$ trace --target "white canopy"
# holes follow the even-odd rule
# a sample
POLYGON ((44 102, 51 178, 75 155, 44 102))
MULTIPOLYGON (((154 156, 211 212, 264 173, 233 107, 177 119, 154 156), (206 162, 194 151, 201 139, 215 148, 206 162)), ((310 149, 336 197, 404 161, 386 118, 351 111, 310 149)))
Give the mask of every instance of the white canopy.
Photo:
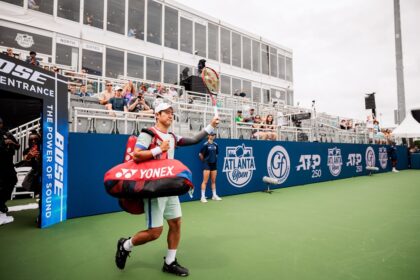
POLYGON ((419 111, 420 107, 413 109, 409 110, 407 115, 403 121, 392 133, 393 137, 406 138, 413 138, 420 137, 420 124, 413 116, 413 111, 419 111))

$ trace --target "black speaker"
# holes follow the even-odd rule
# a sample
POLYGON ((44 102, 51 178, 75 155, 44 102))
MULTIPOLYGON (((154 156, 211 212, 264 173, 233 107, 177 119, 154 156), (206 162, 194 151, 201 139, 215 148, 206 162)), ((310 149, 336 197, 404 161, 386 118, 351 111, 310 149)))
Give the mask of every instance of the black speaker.
POLYGON ((376 109, 375 98, 373 94, 370 95, 366 97, 365 98, 365 109, 376 109))
POLYGON ((186 91, 191 91, 201 93, 207 93, 206 88, 200 76, 191 76, 183 80, 180 84, 184 86, 186 91))

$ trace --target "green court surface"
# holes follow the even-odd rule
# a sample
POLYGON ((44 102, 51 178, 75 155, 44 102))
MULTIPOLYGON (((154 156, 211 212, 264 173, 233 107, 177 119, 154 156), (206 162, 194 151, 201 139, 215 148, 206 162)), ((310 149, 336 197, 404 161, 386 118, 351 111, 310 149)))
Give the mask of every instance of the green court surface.
MULTIPOLYGON (((191 269, 189 279, 323 279, 391 279, 420 280, 420 171, 408 170, 397 173, 388 173, 274 190, 273 194, 257 193, 225 197, 221 202, 209 201, 206 205, 196 201, 182 204, 183 214, 182 240, 177 256, 180 263, 191 269)), ((16 221, 0 227, 0 279, 177 279, 172 275, 164 274, 161 269, 166 249, 166 230, 160 239, 144 246, 136 247, 128 259, 125 270, 121 271, 113 264, 117 238, 130 236, 145 226, 144 216, 135 216, 122 212, 68 220, 61 224, 42 230, 35 228, 35 209, 12 213, 16 221)))

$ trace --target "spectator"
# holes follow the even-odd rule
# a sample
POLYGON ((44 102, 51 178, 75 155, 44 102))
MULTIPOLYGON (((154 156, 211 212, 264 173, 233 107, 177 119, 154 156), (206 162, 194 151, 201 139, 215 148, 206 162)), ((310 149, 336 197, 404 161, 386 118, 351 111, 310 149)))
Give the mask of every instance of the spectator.
POLYGON ((262 120, 260 116, 258 115, 256 115, 254 119, 254 122, 252 126, 253 129, 251 130, 252 136, 252 138, 260 140, 265 140, 267 139, 267 135, 263 130, 262 132, 263 127, 262 124, 262 120))
POLYGON ((107 107, 107 109, 117 111, 122 111, 126 112, 128 111, 127 106, 127 104, 122 94, 123 94, 123 90, 121 87, 117 86, 115 88, 115 96, 109 99, 109 104, 112 106, 107 107))
POLYGON ((43 68, 45 70, 50 71, 50 67, 48 65, 44 65, 43 68))
POLYGON ((254 118, 255 110, 254 108, 250 108, 248 116, 245 117, 243 121, 246 122, 252 123, 254 122, 254 118))
POLYGON ((395 142, 391 142, 391 144, 389 148, 388 149, 388 156, 391 161, 392 165, 392 172, 400 172, 396 169, 398 157, 397 156, 397 149, 396 144, 395 142))
POLYGON ((201 203, 207 203, 207 198, 206 200, 205 192, 209 177, 210 177, 211 181, 212 196, 212 200, 221 201, 222 199, 217 195, 216 188, 217 165, 218 147, 217 143, 214 140, 216 135, 213 131, 212 133, 208 134, 208 141, 204 143, 199 153, 199 157, 203 164, 203 180, 201 186, 201 203))
POLYGON ((124 86, 123 91, 124 100, 125 99, 127 104, 129 104, 129 103, 133 97, 136 97, 135 90, 133 86, 132 82, 128 81, 124 86))
POLYGON ((75 85, 68 84, 68 94, 75 95, 77 95, 76 90, 76 89, 75 85))
POLYGON ((35 66, 40 66, 40 64, 36 57, 36 55, 37 55, 35 51, 30 51, 30 58, 29 56, 26 60, 26 62, 31 64, 35 66))
POLYGON ((15 57, 14 52, 13 54, 13 49, 11 48, 7 48, 7 56, 11 57, 15 57))
POLYGON ((274 122, 273 115, 269 114, 269 116, 268 114, 264 123, 265 125, 262 127, 265 129, 266 137, 267 140, 277 140, 277 136, 276 127, 274 124, 274 122))
POLYGON ((242 111, 240 110, 237 111, 237 116, 235 118, 235 122, 243 122, 244 118, 243 120, 242 111))
POLYGON ((13 222, 14 218, 10 216, 7 216, 8 208, 6 205, 7 200, 9 200, 14 187, 17 182, 17 178, 16 173, 13 162, 13 158, 15 151, 21 147, 18 142, 10 132, 4 128, 3 120, 0 117, 0 184, 0 225, 8 223, 13 222))
POLYGON ((129 104, 128 108, 128 112, 153 114, 154 111, 151 108, 150 104, 147 103, 144 98, 144 94, 141 92, 140 91, 137 97, 138 98, 132 98, 129 104))
POLYGON ((177 98, 178 97, 178 93, 175 88, 176 87, 171 86, 167 92, 167 95, 171 97, 170 99, 172 99, 172 100, 177 98))
POLYGON ((106 82, 106 89, 100 93, 98 99, 99 97, 99 103, 102 105, 106 105, 107 108, 110 109, 108 105, 111 105, 109 104, 108 104, 110 99, 115 96, 114 95, 113 88, 112 89, 113 84, 111 82, 107 81, 106 82))
POLYGON ((135 37, 137 33, 136 28, 129 28, 127 36, 130 37, 135 37))
POLYGON ((150 94, 155 94, 157 91, 154 84, 152 84, 148 87, 147 92, 150 94))
POLYGON ((80 90, 77 95, 79 95, 81 97, 91 97, 92 95, 91 93, 87 92, 86 85, 82 85, 80 88, 80 90))

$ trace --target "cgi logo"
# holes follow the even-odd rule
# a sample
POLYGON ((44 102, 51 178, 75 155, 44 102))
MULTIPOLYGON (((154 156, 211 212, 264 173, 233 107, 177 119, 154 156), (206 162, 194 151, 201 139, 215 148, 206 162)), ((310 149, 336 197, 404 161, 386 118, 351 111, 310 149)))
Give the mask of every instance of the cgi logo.
POLYGON ((241 188, 248 184, 252 178, 253 172, 256 169, 253 155, 253 151, 252 147, 246 147, 243 143, 242 146, 230 147, 226 147, 226 156, 224 159, 223 170, 226 174, 228 181, 235 187, 241 188))
POLYGON ((346 164, 346 166, 349 166, 356 167, 356 171, 357 173, 362 172, 363 169, 361 164, 362 160, 362 155, 359 153, 350 153, 348 156, 348 160, 346 164))
POLYGON ((321 159, 320 155, 314 154, 312 155, 301 155, 299 160, 300 164, 296 167, 296 170, 299 171, 303 170, 306 171, 312 169, 312 178, 322 177, 321 176, 321 169, 317 168, 319 167, 321 163, 321 159))
POLYGON ((290 172, 290 159, 288 154, 286 150, 281 146, 274 146, 271 150, 268 156, 267 161, 267 170, 270 177, 278 179, 280 184, 286 181, 290 172))
POLYGON ((335 147, 331 149, 328 149, 328 164, 330 172, 333 176, 338 176, 341 172, 342 162, 341 149, 335 147))
POLYGON ((387 147, 379 147, 379 159, 380 165, 382 169, 386 169, 388 161, 387 147))
POLYGON ((376 158, 374 150, 372 147, 368 147, 366 150, 365 154, 366 166, 373 167, 375 166, 376 158))

